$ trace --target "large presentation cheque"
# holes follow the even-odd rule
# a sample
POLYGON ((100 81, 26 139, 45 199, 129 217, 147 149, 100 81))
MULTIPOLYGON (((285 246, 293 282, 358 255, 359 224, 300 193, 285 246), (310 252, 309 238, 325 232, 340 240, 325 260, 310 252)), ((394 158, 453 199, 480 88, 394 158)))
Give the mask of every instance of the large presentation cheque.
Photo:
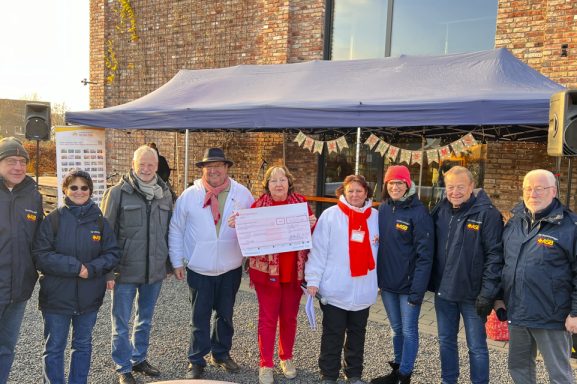
POLYGON ((238 239, 243 256, 248 257, 307 249, 311 249, 311 234, 307 203, 285 205, 239 210, 236 219, 236 229, 238 239))

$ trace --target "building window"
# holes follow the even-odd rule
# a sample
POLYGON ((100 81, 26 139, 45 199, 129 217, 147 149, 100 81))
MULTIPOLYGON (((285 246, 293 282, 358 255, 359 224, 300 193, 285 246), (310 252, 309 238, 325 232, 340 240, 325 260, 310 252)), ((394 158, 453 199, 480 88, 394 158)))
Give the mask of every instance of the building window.
POLYGON ((471 52, 494 48, 498 0, 361 0, 327 0, 328 13, 327 34, 330 40, 330 54, 326 57, 335 60, 379 58, 404 54, 417 55, 436 55, 471 52))

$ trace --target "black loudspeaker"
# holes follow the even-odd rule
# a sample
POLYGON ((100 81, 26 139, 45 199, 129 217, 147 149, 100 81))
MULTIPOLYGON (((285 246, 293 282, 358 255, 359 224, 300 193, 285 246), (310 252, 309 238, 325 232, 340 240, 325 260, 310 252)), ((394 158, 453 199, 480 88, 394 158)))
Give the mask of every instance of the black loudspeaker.
POLYGON ((559 92, 552 95, 550 101, 549 124, 547 153, 551 156, 577 156, 577 89, 572 89, 559 92))
POLYGON ((25 115, 26 122, 25 129, 26 127, 25 136, 27 140, 50 140, 51 122, 51 117, 50 105, 35 103, 27 103, 25 115))

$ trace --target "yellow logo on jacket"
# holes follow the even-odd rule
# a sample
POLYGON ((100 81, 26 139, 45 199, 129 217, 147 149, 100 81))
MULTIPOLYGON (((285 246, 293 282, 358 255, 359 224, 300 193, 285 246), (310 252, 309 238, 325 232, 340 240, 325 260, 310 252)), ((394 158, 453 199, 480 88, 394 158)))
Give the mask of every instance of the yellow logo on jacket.
POLYGON ((404 231, 404 232, 408 231, 409 227, 407 224, 405 224, 397 222, 396 225, 396 229, 399 230, 404 231))
POLYGON ((97 242, 99 242, 101 240, 101 236, 100 232, 97 232, 93 231, 92 234, 92 241, 97 242))
POLYGON ((34 222, 36 221, 37 217, 36 215, 31 213, 27 213, 26 216, 26 220, 34 222))
POLYGON ((479 224, 471 223, 467 223, 467 229, 474 231, 478 231, 480 230, 480 226, 479 224))
POLYGON ((552 247, 555 245, 555 241, 553 239, 549 238, 539 237, 537 240, 537 244, 543 246, 548 247, 552 247))

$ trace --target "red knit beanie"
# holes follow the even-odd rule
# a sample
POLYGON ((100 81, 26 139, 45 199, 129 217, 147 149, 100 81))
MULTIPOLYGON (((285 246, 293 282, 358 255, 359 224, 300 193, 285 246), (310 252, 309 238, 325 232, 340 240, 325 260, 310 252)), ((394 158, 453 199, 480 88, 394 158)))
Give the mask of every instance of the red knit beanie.
POLYGON ((406 166, 398 165, 393 165, 388 168, 384 177, 385 184, 391 180, 399 180, 404 181, 408 188, 412 187, 411 186, 410 172, 406 166))

